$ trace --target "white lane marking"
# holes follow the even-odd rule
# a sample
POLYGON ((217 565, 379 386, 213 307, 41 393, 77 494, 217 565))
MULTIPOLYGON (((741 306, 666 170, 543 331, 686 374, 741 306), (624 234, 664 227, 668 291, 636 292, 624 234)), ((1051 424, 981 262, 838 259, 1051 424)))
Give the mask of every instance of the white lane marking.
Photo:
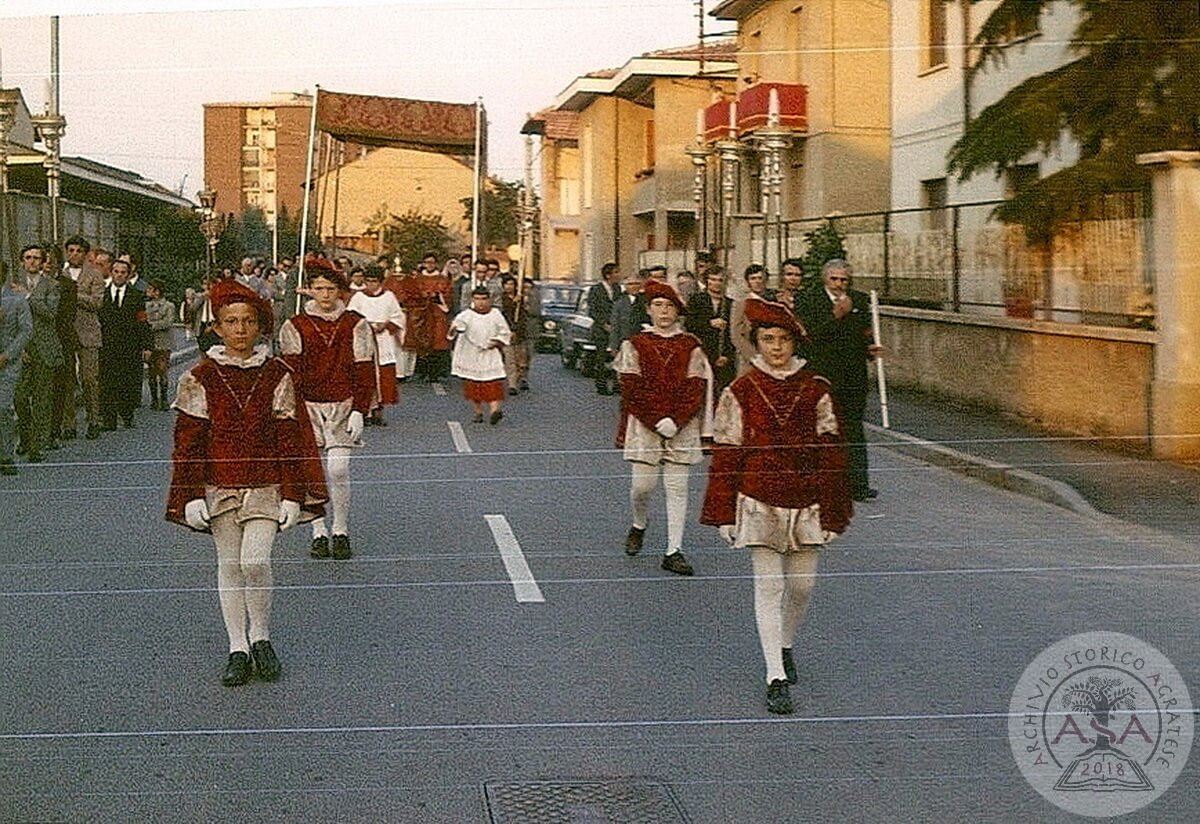
POLYGON ((471 453, 472 449, 468 441, 465 433, 460 422, 455 421, 447 421, 448 425, 457 453, 471 453))
POLYGON ((445 387, 439 382, 432 385, 432 390, 435 395, 440 396, 446 396, 447 394, 445 387))
POLYGON ((491 530, 512 584, 517 603, 544 603, 545 599, 527 563, 518 541, 504 515, 484 515, 491 530))
MULTIPOLYGON (((302 735, 487 731, 553 730, 697 727, 747 727, 773 725, 901 723, 951 721, 999 721, 1023 715, 1004 711, 979 712, 912 714, 868 714, 833 716, 752 717, 673 719, 619 719, 592 721, 492 722, 436 723, 398 725, 256 728, 210 728, 109 731, 26 732, 0 733, 0 740, 42 740, 130 738, 197 737, 264 735, 302 735)), ((1200 714, 1196 708, 1178 708, 1174 712, 1200 714)), ((1055 711, 1047 715, 1066 716, 1067 711, 1055 711)))

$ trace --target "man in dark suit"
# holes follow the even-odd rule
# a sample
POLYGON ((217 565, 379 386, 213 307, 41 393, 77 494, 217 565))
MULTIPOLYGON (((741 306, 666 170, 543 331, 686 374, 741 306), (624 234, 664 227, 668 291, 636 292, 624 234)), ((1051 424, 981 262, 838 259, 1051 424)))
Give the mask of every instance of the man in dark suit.
POLYGON ((612 315, 613 303, 619 295, 620 274, 618 265, 612 261, 604 264, 601 270, 601 281, 592 286, 588 293, 588 313, 593 322, 590 332, 590 339, 595 347, 591 355, 591 367, 597 392, 603 395, 612 395, 614 391, 612 387, 612 370, 609 365, 608 348, 612 324, 612 315))
POLYGON ((709 361, 714 376, 713 387, 714 400, 736 376, 735 352, 730 333, 733 302, 725 293, 725 275, 722 267, 710 265, 706 272, 705 291, 695 293, 688 302, 685 324, 687 331, 699 338, 704 352, 709 361))
POLYGON ((836 259, 826 263, 822 270, 822 284, 803 292, 799 302, 799 316, 809 335, 809 341, 804 352, 814 370, 831 381, 833 399, 839 407, 849 452, 851 494, 857 502, 875 498, 878 493, 869 486, 867 453, 862 422, 869 385, 867 363, 884 350, 873 341, 869 301, 866 293, 850 288, 852 271, 848 261, 836 259))
POLYGON ((115 429, 118 416, 127 429, 133 426, 133 415, 141 396, 143 363, 148 359, 150 352, 150 330, 146 319, 144 294, 128 283, 132 267, 126 260, 118 259, 112 263, 111 282, 106 289, 102 306, 99 314, 102 332, 102 346, 100 354, 101 408, 104 430, 115 429))
POLYGON ((76 358, 80 343, 76 328, 76 316, 78 299, 76 282, 66 270, 59 267, 57 256, 52 254, 59 291, 56 327, 64 359, 56 371, 53 404, 54 410, 51 427, 52 437, 62 441, 76 438, 75 414, 76 358))

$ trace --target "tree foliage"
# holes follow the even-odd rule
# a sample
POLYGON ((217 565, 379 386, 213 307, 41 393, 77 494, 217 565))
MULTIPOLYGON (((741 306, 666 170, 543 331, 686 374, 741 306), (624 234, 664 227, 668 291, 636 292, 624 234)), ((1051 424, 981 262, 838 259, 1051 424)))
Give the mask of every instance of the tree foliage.
MULTIPOLYGON (((1197 149, 1200 137, 1200 3, 1171 0, 1143 0, 1137 3, 1096 0, 1059 0, 1073 6, 1080 19, 1069 46, 1072 61, 1021 83, 971 121, 949 155, 949 169, 962 180, 988 169, 1001 176, 1031 153, 1050 153, 1068 144, 1078 147, 1078 161, 1024 188, 996 211, 1003 221, 1023 224, 1033 237, 1045 239, 1063 222, 1079 217, 1101 194, 1142 189, 1149 176, 1135 161, 1138 154, 1152 151, 1197 149)), ((1005 62, 1012 33, 1033 30, 1052 0, 1001 0, 983 25, 975 41, 980 57, 973 74, 1005 62)))
POLYGON ((381 246, 387 255, 399 255, 402 266, 408 269, 415 268, 425 253, 432 251, 443 261, 457 242, 456 234, 443 223, 441 216, 433 214, 425 214, 411 209, 403 215, 391 214, 386 204, 382 204, 367 221, 368 231, 379 235, 381 246))
POLYGON ((843 237, 838 231, 832 220, 827 220, 813 230, 805 233, 804 238, 806 251, 803 260, 802 269, 805 281, 811 283, 820 281, 822 268, 828 261, 836 259, 845 259, 847 255, 843 237))
MULTIPOLYGON (((502 180, 496 177, 490 177, 483 191, 481 226, 482 230, 480 240, 481 248, 486 247, 504 248, 518 241, 521 221, 522 196, 524 187, 521 182, 502 180)), ((464 208, 464 217, 469 227, 472 224, 474 197, 467 197, 460 200, 464 208)))

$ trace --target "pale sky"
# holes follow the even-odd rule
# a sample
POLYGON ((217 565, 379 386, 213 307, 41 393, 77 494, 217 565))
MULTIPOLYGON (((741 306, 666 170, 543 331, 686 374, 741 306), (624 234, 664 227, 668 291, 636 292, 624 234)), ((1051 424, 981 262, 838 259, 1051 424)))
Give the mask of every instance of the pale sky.
POLYGON ((300 91, 318 84, 329 90, 461 102, 483 97, 490 123, 491 172, 507 179, 521 178, 524 140, 518 132, 526 114, 548 105, 577 75, 599 68, 618 66, 641 52, 693 43, 698 35, 694 0, 424 0, 317 4, 308 0, 159 0, 4 0, 0 5, 0 79, 6 87, 19 86, 32 111, 41 111, 49 69, 49 17, 17 16, 61 12, 62 112, 68 124, 62 151, 138 172, 175 190, 186 173, 185 195, 192 198, 203 182, 203 102, 267 99, 274 91, 300 91))

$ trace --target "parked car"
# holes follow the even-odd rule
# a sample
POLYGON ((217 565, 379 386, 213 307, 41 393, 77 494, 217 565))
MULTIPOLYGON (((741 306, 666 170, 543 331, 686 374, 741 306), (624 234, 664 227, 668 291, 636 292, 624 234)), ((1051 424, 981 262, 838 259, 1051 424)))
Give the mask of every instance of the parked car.
POLYGON ((581 284, 562 282, 541 281, 536 285, 541 313, 541 328, 536 343, 537 351, 556 351, 559 347, 559 328, 567 317, 577 312, 580 303, 586 301, 586 293, 591 284, 581 284))
POLYGON ((586 291, 579 302, 576 311, 563 318, 558 327, 559 342, 558 347, 563 365, 569 369, 579 368, 587 375, 587 365, 591 363, 589 355, 596 348, 591 339, 591 332, 594 322, 588 312, 588 299, 586 291))

